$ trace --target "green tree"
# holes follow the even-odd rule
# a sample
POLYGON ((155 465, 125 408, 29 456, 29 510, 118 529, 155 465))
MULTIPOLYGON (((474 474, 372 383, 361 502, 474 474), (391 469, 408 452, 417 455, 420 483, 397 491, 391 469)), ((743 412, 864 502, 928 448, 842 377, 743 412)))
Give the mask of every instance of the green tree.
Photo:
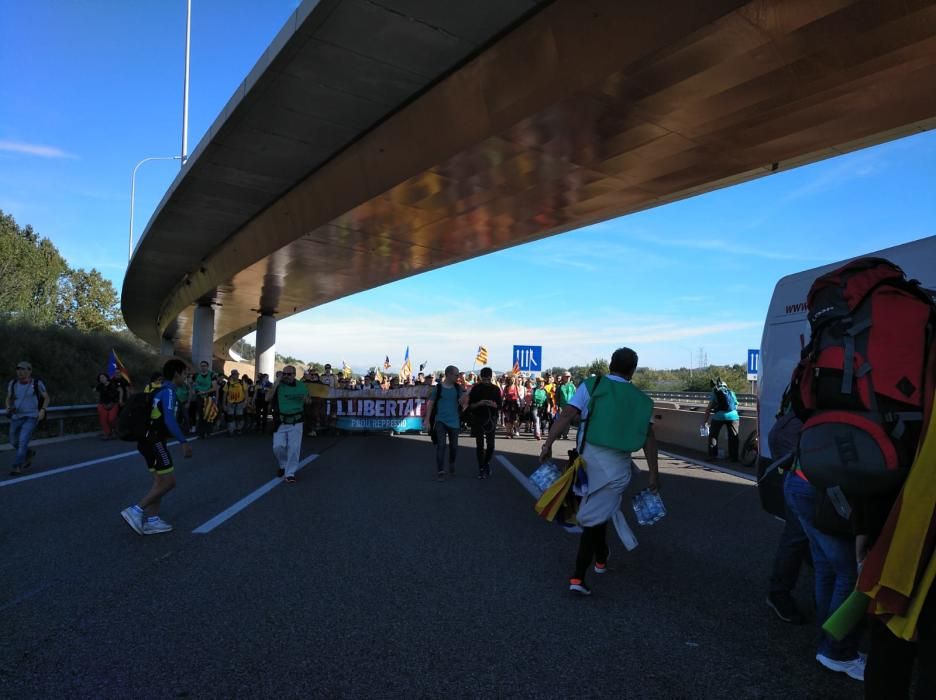
POLYGON ((608 361, 602 358, 597 358, 591 362, 587 369, 587 375, 592 375, 592 374, 600 376, 607 375, 609 372, 609 365, 608 361))
POLYGON ((118 295, 111 282, 103 277, 98 270, 92 268, 90 271, 68 269, 59 279, 55 321, 58 325, 74 328, 81 331, 94 332, 114 330, 123 325, 119 305, 118 295))
POLYGON ((7 319, 16 319, 41 324, 54 322, 60 279, 67 271, 67 264, 49 239, 40 237, 30 226, 20 227, 12 216, 0 210, 0 280, 4 280, 0 288, 0 316, 7 319))
POLYGON ((242 339, 237 341, 233 344, 231 349, 238 355, 244 358, 245 361, 253 361, 256 357, 256 347, 242 339))

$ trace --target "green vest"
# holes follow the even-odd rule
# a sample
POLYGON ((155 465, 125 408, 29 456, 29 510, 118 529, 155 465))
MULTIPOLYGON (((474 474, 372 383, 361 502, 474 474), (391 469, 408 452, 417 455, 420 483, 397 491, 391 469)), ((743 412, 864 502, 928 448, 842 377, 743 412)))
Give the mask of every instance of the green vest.
POLYGON ((304 401, 308 394, 305 384, 298 382, 292 387, 284 382, 278 386, 276 394, 278 402, 278 408, 281 416, 294 416, 303 414, 304 401))
POLYGON ((630 382, 620 382, 605 378, 595 389, 597 378, 588 378, 586 384, 590 397, 586 439, 587 443, 628 452, 632 452, 642 448, 646 442, 653 410, 653 400, 630 382))
POLYGON ((210 371, 206 374, 196 373, 194 380, 194 387, 197 393, 205 393, 210 391, 212 383, 213 377, 212 373, 210 371))

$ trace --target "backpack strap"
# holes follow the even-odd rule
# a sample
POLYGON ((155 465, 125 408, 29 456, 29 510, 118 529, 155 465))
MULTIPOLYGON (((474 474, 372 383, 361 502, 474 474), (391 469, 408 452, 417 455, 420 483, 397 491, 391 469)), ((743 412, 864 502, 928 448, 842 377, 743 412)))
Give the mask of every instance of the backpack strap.
POLYGON ((580 455, 584 453, 588 429, 594 413, 594 407, 595 401, 594 392, 598 387, 604 375, 598 375, 594 384, 589 392, 590 398, 588 406, 588 417, 585 421, 585 424, 582 435, 581 448, 579 452, 580 455))

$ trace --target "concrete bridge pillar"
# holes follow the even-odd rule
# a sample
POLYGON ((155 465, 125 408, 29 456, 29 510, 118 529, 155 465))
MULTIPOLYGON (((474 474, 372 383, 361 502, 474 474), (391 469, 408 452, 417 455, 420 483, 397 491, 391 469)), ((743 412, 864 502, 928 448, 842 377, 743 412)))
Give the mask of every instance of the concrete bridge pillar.
POLYGON ((192 362, 196 370, 201 361, 207 361, 210 367, 213 363, 214 317, 215 313, 213 307, 209 305, 199 305, 195 310, 193 327, 192 350, 192 362))
POLYGON ((259 377, 260 373, 267 373, 272 381, 274 374, 276 327, 276 321, 273 315, 265 314, 258 318, 256 338, 255 365, 255 376, 259 377))
POLYGON ((160 341, 160 356, 168 358, 173 356, 175 352, 174 343, 172 338, 168 338, 163 336, 160 341))

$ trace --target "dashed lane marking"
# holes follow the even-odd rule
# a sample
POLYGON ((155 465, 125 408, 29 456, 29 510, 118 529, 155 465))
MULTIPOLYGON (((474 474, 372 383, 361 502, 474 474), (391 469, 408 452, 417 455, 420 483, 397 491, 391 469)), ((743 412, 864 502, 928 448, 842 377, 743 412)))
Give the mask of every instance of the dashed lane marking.
MULTIPOLYGON (((282 478, 276 477, 232 505, 228 508, 193 530, 193 534, 207 534, 244 509, 283 482, 282 478)), ((312 454, 299 462, 297 472, 320 456, 317 454, 312 454)))

